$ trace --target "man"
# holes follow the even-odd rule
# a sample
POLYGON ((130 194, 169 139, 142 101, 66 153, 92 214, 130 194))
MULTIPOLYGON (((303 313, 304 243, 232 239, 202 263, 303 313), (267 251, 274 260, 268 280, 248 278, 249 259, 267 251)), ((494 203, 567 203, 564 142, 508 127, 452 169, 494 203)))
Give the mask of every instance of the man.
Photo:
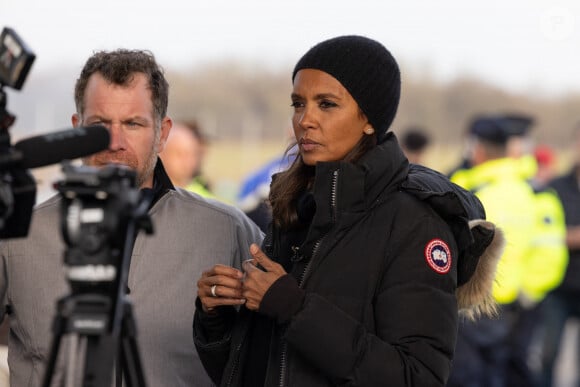
POLYGON ((541 336, 551 334, 546 331, 542 317, 542 303, 548 293, 562 282, 568 262, 568 253, 566 245, 566 228, 562 203, 554 190, 540 184, 539 178, 540 165, 533 153, 533 139, 531 135, 535 120, 530 116, 523 114, 506 114, 502 116, 501 123, 508 136, 507 155, 518 162, 521 179, 530 184, 534 192, 535 229, 534 234, 533 247, 526 256, 522 278, 522 287, 519 298, 520 312, 512 336, 512 351, 508 382, 511 387, 526 387, 534 384, 535 375, 530 365, 538 362, 530 356, 533 355, 532 347, 541 348, 541 336))
MULTIPOLYGON (((134 306, 138 344, 145 378, 149 386, 209 386, 210 382, 199 361, 192 339, 191 331, 196 293, 196 281, 203 268, 219 263, 240 266, 243 259, 250 258, 248 247, 253 242, 260 243, 263 234, 238 210, 173 187, 157 155, 163 149, 173 121, 167 115, 168 85, 162 71, 151 54, 145 51, 118 50, 110 52, 97 52, 88 59, 75 86, 76 112, 71 119, 74 126, 101 124, 109 128, 111 136, 109 149, 84 159, 85 164, 98 167, 111 163, 123 164, 135 170, 139 188, 153 190, 154 199, 149 210, 155 232, 150 237, 141 233, 137 236, 132 253, 127 291, 134 306)), ((64 245, 58 231, 61 198, 56 196, 36 207, 27 239, 4 240, 0 245, 0 295, 6 307, 1 316, 7 311, 10 317, 9 360, 12 386, 38 386, 42 381, 51 339, 51 324, 55 315, 56 300, 69 293, 62 269, 64 245)), ((60 378, 71 362, 62 362, 56 369, 53 380, 60 378)), ((67 351, 61 347, 61 355, 67 351)))
POLYGON ((214 194, 209 190, 201 175, 201 171, 203 164, 207 145, 207 141, 198 124, 193 121, 188 122, 179 122, 175 123, 168 137, 166 145, 163 151, 160 155, 166 170, 173 184, 177 186, 199 194, 205 197, 216 198, 214 194))
POLYGON ((410 163, 419 164, 424 164, 424 156, 427 149, 431 142, 430 136, 428 134, 423 128, 417 127, 411 127, 406 130, 401 137, 400 143, 404 153, 410 163))
MULTIPOLYGON (((569 171, 553 180, 550 185, 558 194, 563 206, 566 225, 566 242, 569 254, 569 262, 562 283, 545 298, 542 306, 544 317, 545 332, 542 347, 542 357, 540 377, 540 386, 554 386, 554 374, 557 358, 562 346, 562 339, 565 325, 572 318, 580 318, 580 184, 580 123, 574 129, 571 143, 572 147, 573 165, 569 171)), ((575 339, 574 345, 576 356, 580 356, 580 337, 575 339)))
POLYGON ((557 161, 556 154, 553 148, 548 145, 540 144, 535 147, 533 152, 535 160, 537 164, 537 170, 535 175, 532 180, 532 185, 536 188, 543 188, 547 186, 549 182, 555 178, 557 173, 557 161))
POLYGON ((493 295, 500 307, 498 318, 489 318, 483 317, 476 322, 463 322, 459 327, 455 359, 448 386, 501 387, 510 385, 507 383, 512 351, 511 336, 513 332, 513 322, 518 316, 518 298, 521 292, 525 260, 532 247, 534 232, 534 212, 530 210, 534 205, 534 195, 530 185, 521 178, 518 161, 507 155, 508 135, 504 128, 503 117, 482 116, 475 119, 470 127, 471 156, 469 161, 473 167, 456 171, 450 180, 475 193, 484 206, 487 218, 504 230, 507 243, 498 266, 496 280, 494 284, 493 295))
POLYGON ((281 172, 289 167, 296 156, 296 150, 294 147, 282 155, 269 161, 251 174, 243 180, 237 196, 237 206, 244 211, 246 215, 256 223, 265 234, 268 230, 268 227, 272 219, 271 206, 267 203, 273 174, 281 172))

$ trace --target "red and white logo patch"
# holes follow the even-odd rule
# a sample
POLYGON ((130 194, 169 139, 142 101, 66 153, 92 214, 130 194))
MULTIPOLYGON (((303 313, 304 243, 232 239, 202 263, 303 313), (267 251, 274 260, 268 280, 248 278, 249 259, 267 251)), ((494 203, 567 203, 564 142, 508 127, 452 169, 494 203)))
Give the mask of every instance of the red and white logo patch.
POLYGON ((446 274, 450 270, 452 259, 451 252, 447 244, 443 240, 439 239, 432 239, 425 247, 425 257, 427 262, 432 269, 438 273, 442 274, 446 274))

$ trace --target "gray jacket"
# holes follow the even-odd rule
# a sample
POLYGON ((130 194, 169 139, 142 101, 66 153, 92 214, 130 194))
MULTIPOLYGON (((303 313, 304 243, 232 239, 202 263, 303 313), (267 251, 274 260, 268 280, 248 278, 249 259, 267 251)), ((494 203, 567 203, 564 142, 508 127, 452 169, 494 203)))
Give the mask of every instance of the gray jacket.
MULTIPOLYGON (((146 235, 142 230, 137 237, 133 251, 128 281, 129 296, 134 308, 134 315, 137 326, 137 342, 148 386, 211 386, 210 382, 199 360, 191 335, 198 279, 203 271, 218 263, 239 266, 241 261, 250 258, 248 247, 253 242, 260 244, 264 234, 239 209, 179 189, 170 189, 161 196, 149 211, 154 226, 154 235, 146 235)), ((63 253, 66 248, 60 232, 60 197, 56 196, 35 208, 28 237, 0 241, 0 297, 10 312, 9 362, 12 386, 39 386, 44 378, 44 370, 53 335, 51 326, 55 316, 57 299, 71 293, 63 268, 63 253)), ((58 379, 63 371, 64 362, 60 360, 52 380, 58 379)), ((66 346, 58 351, 62 358, 66 353, 66 346)), ((4 317, 6 310, 2 306, 0 318, 4 317)))

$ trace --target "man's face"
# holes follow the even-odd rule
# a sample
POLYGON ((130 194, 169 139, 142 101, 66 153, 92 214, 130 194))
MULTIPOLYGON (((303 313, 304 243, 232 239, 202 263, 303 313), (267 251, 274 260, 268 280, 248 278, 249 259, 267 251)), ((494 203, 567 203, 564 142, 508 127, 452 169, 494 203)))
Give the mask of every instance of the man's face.
POLYGON ((108 150, 97 153, 83 159, 84 164, 92 166, 101 166, 111 163, 123 164, 137 171, 137 183, 140 188, 153 186, 153 172, 157 159, 157 155, 163 148, 171 126, 171 120, 167 117, 163 118, 159 135, 156 137, 154 109, 146 76, 142 74, 137 74, 129 85, 122 86, 110 83, 103 78, 99 73, 95 73, 89 79, 85 93, 85 107, 81 117, 78 113, 73 115, 72 120, 74 126, 103 125, 109 129, 111 136, 111 141, 108 150))
POLYGON ((188 128, 178 123, 176 123, 172 128, 165 147, 164 151, 159 155, 161 158, 166 171, 175 186, 185 187, 190 183, 193 178, 199 174, 202 162, 204 149, 199 139, 195 137, 188 128))

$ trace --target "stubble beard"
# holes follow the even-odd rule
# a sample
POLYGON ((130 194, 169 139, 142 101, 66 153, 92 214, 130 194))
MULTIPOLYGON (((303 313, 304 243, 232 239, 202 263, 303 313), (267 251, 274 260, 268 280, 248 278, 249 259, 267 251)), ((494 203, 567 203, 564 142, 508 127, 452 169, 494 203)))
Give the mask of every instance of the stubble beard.
POLYGON ((156 147, 154 143, 150 150, 149 155, 141 171, 137 170, 137 183, 138 187, 142 187, 148 179, 153 178, 154 171, 157 161, 158 156, 155 150, 156 147))
POLYGON ((126 166, 136 171, 136 181, 137 187, 141 188, 153 175, 158 156, 155 150, 157 145, 153 143, 149 151, 148 155, 142 168, 139 168, 137 158, 125 152, 122 153, 109 151, 104 151, 89 157, 83 158, 82 160, 84 165, 97 167, 101 167, 108 164, 118 164, 126 166))

